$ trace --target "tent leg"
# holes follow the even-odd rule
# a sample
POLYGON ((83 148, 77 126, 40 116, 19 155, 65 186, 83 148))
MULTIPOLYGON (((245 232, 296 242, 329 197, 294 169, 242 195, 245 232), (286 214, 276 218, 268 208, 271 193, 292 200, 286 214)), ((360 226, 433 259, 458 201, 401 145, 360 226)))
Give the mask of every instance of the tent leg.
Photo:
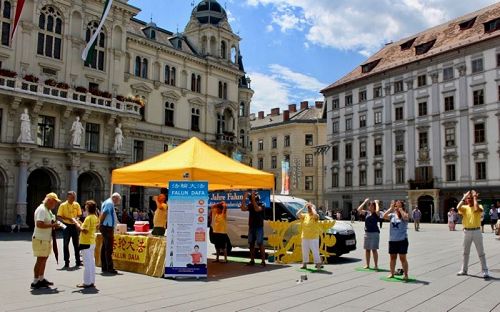
POLYGON ((114 185, 112 181, 110 183, 110 198, 113 193, 113 187, 114 185))

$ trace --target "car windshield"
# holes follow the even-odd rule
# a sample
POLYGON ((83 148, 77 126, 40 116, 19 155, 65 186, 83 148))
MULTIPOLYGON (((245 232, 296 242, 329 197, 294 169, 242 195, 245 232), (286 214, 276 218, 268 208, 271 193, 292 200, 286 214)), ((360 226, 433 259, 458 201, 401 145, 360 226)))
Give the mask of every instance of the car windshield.
MULTIPOLYGON (((289 210, 289 211, 294 217, 300 209, 304 208, 304 206, 307 202, 308 201, 295 199, 295 201, 285 201, 281 203, 289 210)), ((318 211, 318 213, 320 220, 326 220, 325 215, 322 211, 318 211)))

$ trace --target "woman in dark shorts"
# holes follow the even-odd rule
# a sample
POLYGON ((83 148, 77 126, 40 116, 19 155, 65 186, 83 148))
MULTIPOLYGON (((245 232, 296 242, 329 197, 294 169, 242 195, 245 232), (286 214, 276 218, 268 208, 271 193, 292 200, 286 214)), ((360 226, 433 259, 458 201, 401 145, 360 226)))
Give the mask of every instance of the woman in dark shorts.
POLYGON ((394 278, 396 262, 398 255, 402 265, 404 273, 404 280, 408 280, 408 262, 406 257, 409 245, 407 236, 408 214, 405 209, 403 200, 391 201, 390 209, 385 212, 384 219, 389 220, 390 222, 389 250, 390 258, 390 273, 389 278, 394 278))
POLYGON ((373 253, 374 266, 374 270, 378 270, 378 256, 379 242, 380 230, 378 224, 380 218, 379 213, 379 201, 375 200, 369 203, 369 197, 363 201, 363 202, 358 208, 357 210, 360 215, 361 216, 365 215, 365 229, 364 244, 366 264, 365 269, 370 269, 370 257, 373 253), (368 203, 368 210, 363 209, 368 203))
POLYGON ((226 243, 228 239, 227 238, 227 207, 225 202, 219 202, 221 203, 214 204, 211 208, 211 220, 212 228, 213 232, 212 237, 216 250, 216 258, 215 262, 219 262, 219 256, 222 252, 224 255, 224 263, 227 262, 227 247, 226 243))

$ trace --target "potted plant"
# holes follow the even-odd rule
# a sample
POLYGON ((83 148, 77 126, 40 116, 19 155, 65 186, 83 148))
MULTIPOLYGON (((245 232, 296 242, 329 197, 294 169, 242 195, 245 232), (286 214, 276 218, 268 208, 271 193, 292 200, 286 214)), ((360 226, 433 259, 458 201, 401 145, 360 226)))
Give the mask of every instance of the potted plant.
POLYGON ((34 83, 38 83, 39 79, 39 78, 31 74, 28 74, 26 75, 22 78, 26 81, 34 83))
POLYGON ((17 75, 17 73, 13 71, 6 69, 0 69, 0 76, 2 76, 10 78, 15 78, 17 75))
POLYGON ((53 79, 47 79, 46 81, 45 79, 45 84, 49 86, 56 87, 57 85, 57 81, 56 81, 53 79))
POLYGON ((116 98, 118 101, 123 102, 125 101, 125 97, 121 95, 117 95, 116 98))
POLYGON ((87 89, 85 87, 81 86, 77 86, 75 89, 76 92, 83 93, 87 93, 87 89))
POLYGON ((112 94, 106 91, 102 91, 101 94, 102 97, 108 98, 112 98, 112 94))
POLYGON ((69 85, 68 84, 63 82, 58 82, 60 83, 57 83, 56 87, 62 89, 66 90, 69 89, 69 85))

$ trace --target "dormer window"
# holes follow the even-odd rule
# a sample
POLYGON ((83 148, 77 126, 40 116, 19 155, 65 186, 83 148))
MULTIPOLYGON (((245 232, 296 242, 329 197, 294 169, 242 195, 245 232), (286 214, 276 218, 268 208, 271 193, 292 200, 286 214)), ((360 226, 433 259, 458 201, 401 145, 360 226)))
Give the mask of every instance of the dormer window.
POLYGON ((153 29, 151 29, 150 32, 150 39, 155 40, 156 38, 156 31, 153 29))
POLYGON ((415 46, 415 54, 418 55, 422 55, 426 53, 432 48, 436 41, 436 39, 433 39, 433 40, 423 43, 419 45, 415 46))
POLYGON ((417 37, 413 38, 407 41, 400 45, 401 51, 407 50, 411 48, 416 39, 416 38, 417 37))
POLYGON ((500 29, 500 18, 497 18, 484 23, 484 29, 485 33, 493 32, 500 29))
POLYGON ((460 30, 466 30, 472 28, 475 22, 477 17, 474 17, 470 19, 462 22, 459 24, 460 30))
POLYGON ((377 60, 370 62, 366 64, 361 65, 362 71, 362 73, 368 73, 374 69, 379 63, 381 60, 382 59, 377 59, 377 60))

